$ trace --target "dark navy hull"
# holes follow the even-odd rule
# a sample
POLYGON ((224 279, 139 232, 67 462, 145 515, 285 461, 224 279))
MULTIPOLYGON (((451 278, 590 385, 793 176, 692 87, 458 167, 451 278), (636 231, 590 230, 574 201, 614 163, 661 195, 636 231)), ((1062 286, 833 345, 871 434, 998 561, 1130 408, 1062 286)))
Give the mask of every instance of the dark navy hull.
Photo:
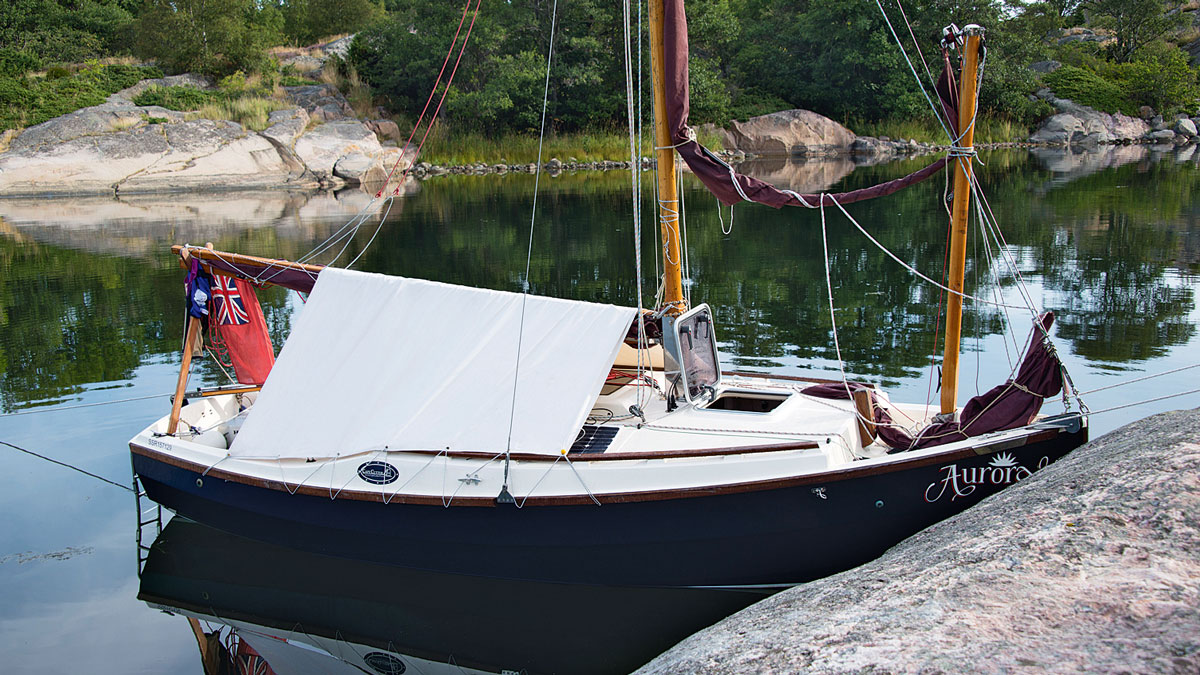
POLYGON ((795 583, 822 577, 867 562, 901 540, 976 503, 1055 460, 1086 441, 1087 429, 1065 427, 1022 446, 947 455, 943 458, 836 472, 775 487, 598 505, 450 506, 372 502, 299 494, 208 476, 198 485, 199 472, 175 466, 135 447, 133 467, 151 499, 189 518, 232 533, 313 552, 428 570, 506 578, 596 584, 659 586, 712 586, 795 583))

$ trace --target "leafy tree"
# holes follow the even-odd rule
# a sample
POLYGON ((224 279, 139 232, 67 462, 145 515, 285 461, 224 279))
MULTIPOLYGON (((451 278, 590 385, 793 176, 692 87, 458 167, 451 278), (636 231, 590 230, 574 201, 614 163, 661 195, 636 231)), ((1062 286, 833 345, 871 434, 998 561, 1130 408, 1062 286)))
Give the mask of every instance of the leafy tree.
POLYGON ((332 35, 356 32, 383 15, 383 8, 380 0, 282 0, 279 7, 284 18, 283 31, 288 38, 302 44, 310 44, 322 38, 332 35))
POLYGON ((1109 49, 1115 61, 1123 63, 1130 61, 1139 49, 1161 38, 1174 29, 1182 26, 1187 20, 1187 16, 1180 11, 1176 2, 1169 12, 1163 0, 1084 0, 1081 4, 1082 8, 1092 15, 1096 24, 1114 30, 1116 43, 1109 49))
POLYGON ((194 71, 212 75, 223 75, 240 70, 249 72, 260 69, 266 62, 265 48, 274 40, 269 25, 261 21, 256 0, 147 0, 133 27, 137 38, 134 49, 143 57, 156 59, 175 71, 194 71))

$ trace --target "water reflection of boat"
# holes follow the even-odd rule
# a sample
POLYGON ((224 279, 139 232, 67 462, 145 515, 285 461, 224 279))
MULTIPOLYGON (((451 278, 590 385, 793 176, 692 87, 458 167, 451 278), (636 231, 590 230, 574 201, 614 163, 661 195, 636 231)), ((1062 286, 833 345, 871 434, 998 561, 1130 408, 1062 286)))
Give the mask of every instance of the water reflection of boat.
POLYGON ((682 638, 759 599, 767 593, 746 591, 629 588, 504 581, 424 572, 300 552, 231 535, 178 517, 168 524, 153 545, 142 573, 139 599, 155 607, 211 624, 208 634, 220 628, 221 645, 212 648, 227 659, 237 654, 240 642, 250 646, 279 675, 301 672, 436 673, 440 672, 615 673, 630 672, 682 638))
MULTIPOLYGON (((750 198, 773 205, 841 206, 841 201, 882 195, 933 174, 940 162, 890 183, 844 195, 801 195, 740 176, 698 145, 686 126, 686 36, 681 2, 667 0, 668 29, 656 29, 669 78, 678 91, 664 103, 664 77, 656 80, 656 100, 671 110, 658 115, 659 189, 664 246, 663 299, 656 312, 472 288, 238 255, 194 247, 177 247, 193 282, 192 298, 208 297, 206 275, 312 292, 262 390, 219 391, 181 409, 189 359, 204 309, 193 308, 174 410, 131 439, 134 468, 150 497, 191 518, 234 532, 302 548, 425 569, 520 579, 656 586, 712 586, 792 583, 816 578, 866 562, 905 537, 1027 476, 1087 440, 1086 416, 1066 405, 1059 415, 1041 415, 1042 400, 1063 391, 1064 371, 1048 339, 1052 315, 1036 313, 1026 353, 1009 380, 957 407, 956 392, 968 200, 974 186, 968 170, 981 28, 948 31, 949 43, 965 51, 960 108, 951 121, 965 147, 958 147, 941 418, 926 403, 898 404, 875 387, 847 382, 722 372, 713 315, 706 305, 691 307, 683 291, 674 152, 681 154, 708 188, 728 203, 750 198)), ((225 316, 232 301, 226 291, 214 309, 225 316)))

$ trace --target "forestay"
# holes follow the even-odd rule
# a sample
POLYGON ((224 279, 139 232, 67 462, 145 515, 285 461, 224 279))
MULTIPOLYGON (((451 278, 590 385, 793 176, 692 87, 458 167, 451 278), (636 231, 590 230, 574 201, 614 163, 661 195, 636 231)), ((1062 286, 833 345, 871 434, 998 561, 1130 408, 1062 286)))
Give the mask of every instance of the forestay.
POLYGON ((635 309, 465 287, 326 267, 319 276, 312 293, 229 453, 238 457, 320 458, 375 450, 438 450, 556 454, 571 445, 594 403, 635 314, 635 309))

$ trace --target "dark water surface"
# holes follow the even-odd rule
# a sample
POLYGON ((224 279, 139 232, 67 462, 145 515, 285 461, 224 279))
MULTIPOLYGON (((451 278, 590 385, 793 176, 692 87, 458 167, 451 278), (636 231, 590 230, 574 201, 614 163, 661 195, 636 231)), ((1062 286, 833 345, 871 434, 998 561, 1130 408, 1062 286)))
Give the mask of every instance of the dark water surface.
MULTIPOLYGON (((199 650, 183 613, 245 622, 273 635, 296 628, 325 650, 363 661, 370 652, 405 654, 410 672, 618 672, 635 666, 686 634, 755 599, 745 594, 603 590, 489 583, 334 562, 262 546, 180 521, 167 530, 152 553, 144 582, 136 576, 135 502, 131 493, 0 445, 0 635, 6 672, 202 672, 199 650)), ((218 248, 285 258, 300 257, 340 227, 366 202, 360 194, 310 196, 278 193, 0 202, 0 439, 123 483, 130 482, 127 440, 166 410, 177 372, 183 274, 166 249, 172 243, 212 241, 218 248)), ((1029 295, 1059 317, 1054 330, 1060 354, 1079 388, 1086 391, 1196 363, 1200 258, 1200 173, 1190 151, 1155 153, 1138 146, 1085 155, 984 153, 981 176, 1029 295)), ((819 212, 741 206, 731 215, 690 181, 685 183, 688 257, 693 300, 714 306, 725 365, 777 373, 840 377, 828 306, 819 212)), ((369 221, 347 246, 340 263, 359 257, 357 269, 518 291, 530 234, 532 176, 436 178, 396 204, 365 254, 378 218, 369 221)), ((849 375, 886 384, 897 401, 937 397, 929 377, 941 293, 883 255, 835 210, 826 213, 838 341, 849 375)), ((534 293, 623 304, 637 302, 628 175, 614 172, 542 179, 529 278, 534 293)), ((933 278, 941 279, 946 227, 940 179, 901 194, 848 209, 880 243, 933 278)), ((967 304, 960 402, 1006 378, 1029 329, 1029 313, 967 304), (1006 320, 1016 326, 1017 338, 1005 337, 1006 320)), ((803 190, 850 189, 906 173, 920 162, 852 169, 848 162, 806 167, 762 163, 755 171, 803 190)), ((1200 368, 1085 395, 1095 411, 1197 388, 1200 368)), ((1019 286, 1008 276, 997 283, 984 239, 974 235, 968 245, 967 292, 1018 304, 1019 286)), ((1092 419, 1093 437, 1146 414, 1200 404, 1195 394, 1097 414, 1092 419)), ((273 288, 260 297, 278 345, 300 301, 273 288)), ((643 238, 647 279, 654 277, 655 234, 648 220, 643 238)), ((220 371, 206 362, 192 382, 223 382, 220 371)), ((413 320, 454 320, 450 306, 444 315, 413 320)))

